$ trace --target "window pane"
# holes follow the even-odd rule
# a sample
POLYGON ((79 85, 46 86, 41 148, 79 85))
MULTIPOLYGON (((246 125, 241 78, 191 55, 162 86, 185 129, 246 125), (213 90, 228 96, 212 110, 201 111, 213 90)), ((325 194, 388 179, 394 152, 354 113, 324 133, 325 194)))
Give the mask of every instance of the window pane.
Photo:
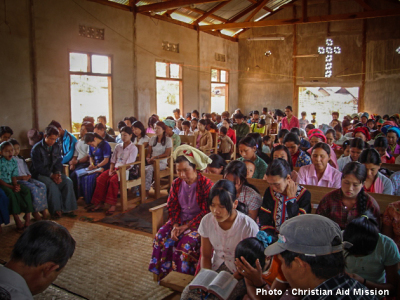
POLYGON ((180 73, 180 66, 177 64, 170 64, 170 78, 181 78, 180 73))
POLYGON ((106 74, 111 73, 109 69, 109 58, 108 56, 92 55, 92 72, 95 73, 99 73, 106 74))
POLYGON ((70 53, 70 71, 77 72, 88 72, 88 58, 87 54, 75 53, 70 53))
POLYGON ((157 114, 162 118, 172 115, 173 110, 179 107, 180 101, 180 81, 161 80, 157 80, 157 114))
POLYGON ((211 72, 211 81, 215 82, 218 81, 218 70, 214 69, 212 69, 211 72))
POLYGON ((167 63, 160 62, 156 62, 156 76, 159 77, 167 77, 167 63))
POLYGON ((212 83, 211 86, 211 111, 220 114, 224 111, 225 111, 226 97, 226 90, 228 86, 229 85, 225 84, 212 83))
POLYGON ((227 71, 221 70, 220 73, 220 81, 223 82, 228 82, 228 78, 227 74, 228 75, 227 71))
POLYGON ((72 127, 72 131, 75 132, 79 131, 83 117, 88 116, 94 116, 105 115, 109 121, 109 93, 110 95, 109 77, 105 76, 91 76, 71 75, 71 105, 72 127))

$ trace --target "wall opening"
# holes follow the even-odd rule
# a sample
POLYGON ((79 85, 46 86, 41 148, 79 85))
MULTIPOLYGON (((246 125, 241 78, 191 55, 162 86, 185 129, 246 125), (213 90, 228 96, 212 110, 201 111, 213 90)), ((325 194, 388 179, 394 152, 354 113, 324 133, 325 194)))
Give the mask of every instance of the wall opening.
POLYGON ((228 109, 228 83, 229 75, 228 71, 219 69, 211 69, 211 112, 216 112, 214 113, 220 114, 228 109))
POLYGON ((342 119, 346 115, 350 115, 358 112, 358 107, 359 87, 299 87, 299 108, 298 117, 301 118, 301 112, 306 111, 308 121, 311 122, 313 118, 312 113, 316 113, 315 120, 317 126, 323 124, 329 124, 332 119, 331 112, 339 112, 339 118, 342 119))

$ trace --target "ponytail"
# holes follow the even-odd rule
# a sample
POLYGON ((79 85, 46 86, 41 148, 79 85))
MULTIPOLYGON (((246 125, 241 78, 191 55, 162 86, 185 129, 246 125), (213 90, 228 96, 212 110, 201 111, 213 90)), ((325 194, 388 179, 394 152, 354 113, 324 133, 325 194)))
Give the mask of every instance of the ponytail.
POLYGON ((367 195, 364 189, 364 187, 363 186, 357 196, 357 206, 358 214, 360 215, 364 214, 364 213, 367 209, 368 196, 367 195))

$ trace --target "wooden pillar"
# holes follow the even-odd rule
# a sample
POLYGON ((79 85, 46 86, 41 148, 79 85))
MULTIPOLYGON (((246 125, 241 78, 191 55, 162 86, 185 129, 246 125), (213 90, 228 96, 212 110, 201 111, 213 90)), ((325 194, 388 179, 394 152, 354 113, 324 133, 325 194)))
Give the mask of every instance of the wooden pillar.
MULTIPOLYGON (((299 117, 299 108, 298 95, 297 74, 297 61, 296 57, 297 53, 297 26, 295 23, 293 26, 293 103, 292 101, 293 114, 298 117, 299 117)), ((296 18, 296 6, 293 6, 293 18, 296 18)))
POLYGON ((35 37, 34 4, 34 0, 29 0, 29 42, 30 64, 31 90, 31 96, 32 118, 32 128, 39 129, 38 112, 37 93, 37 71, 36 50, 35 37))
POLYGON ((133 110, 134 114, 138 119, 143 116, 139 116, 139 105, 137 81, 138 76, 137 71, 137 49, 136 45, 137 43, 136 20, 137 16, 136 9, 134 1, 130 1, 131 8, 133 13, 133 35, 132 39, 133 43, 133 92, 133 110))
POLYGON ((359 92, 358 109, 359 112, 364 112, 365 110, 365 89, 366 69, 366 32, 367 20, 363 19, 362 34, 362 73, 361 84, 359 92))

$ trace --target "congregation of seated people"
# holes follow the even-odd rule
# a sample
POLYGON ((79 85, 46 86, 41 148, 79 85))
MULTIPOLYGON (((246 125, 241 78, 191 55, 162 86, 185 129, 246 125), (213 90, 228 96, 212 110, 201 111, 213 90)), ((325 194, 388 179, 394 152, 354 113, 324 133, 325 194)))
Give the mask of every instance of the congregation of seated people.
MULTIPOLYGON (((295 297, 294 289, 356 287, 385 294, 387 300, 397 296, 399 284, 400 201, 394 201, 381 208, 377 194, 400 196, 400 171, 395 173, 395 165, 400 163, 400 115, 370 115, 366 112, 346 116, 340 121, 338 112, 332 112, 332 118, 319 126, 307 120, 307 112, 302 112, 300 120, 294 115, 291 105, 284 109, 251 111, 247 117, 237 108, 233 114, 229 112, 200 114, 196 109, 182 116, 180 109, 175 109, 169 117, 161 118, 155 114, 142 122, 134 117, 126 117, 118 123, 117 131, 110 127, 105 116, 84 118, 79 133, 70 133, 57 121, 52 120, 42 133, 34 128, 27 133, 32 148, 29 161, 20 155, 20 143, 12 137, 14 131, 8 126, 0 126, 0 223, 8 224, 12 215, 17 229, 22 232, 31 224, 31 213, 35 220, 73 216, 77 208, 77 199, 84 199, 87 211, 111 215, 116 212, 120 185, 118 171, 121 166, 135 162, 138 156, 138 144, 146 149, 144 180, 146 198, 150 198, 156 172, 166 169, 171 155, 174 162, 175 178, 171 184, 167 201, 168 221, 159 228, 155 236, 149 269, 160 281, 173 271, 195 276, 201 269, 211 269, 217 272, 226 271, 238 280, 230 299, 281 299, 276 295, 259 296, 256 291, 261 288, 277 290, 295 297), (314 207, 312 202, 314 188, 327 191, 314 207), (265 190, 260 191, 255 183, 265 185, 265 190), (23 213, 24 223, 19 217, 23 213)), ((204 293, 186 286, 180 299, 204 299, 204 293)), ((366 293, 348 299, 375 299, 373 295, 366 293)))

